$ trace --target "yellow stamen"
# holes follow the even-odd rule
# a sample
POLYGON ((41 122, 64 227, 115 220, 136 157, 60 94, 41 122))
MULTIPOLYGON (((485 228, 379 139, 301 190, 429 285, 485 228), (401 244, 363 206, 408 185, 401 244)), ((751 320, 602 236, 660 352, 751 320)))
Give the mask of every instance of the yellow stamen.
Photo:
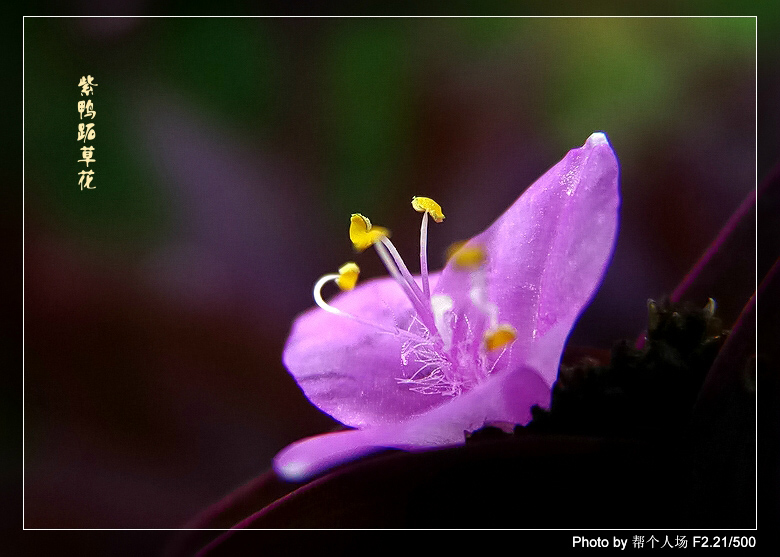
POLYGON ((452 245, 447 251, 447 258, 450 259, 452 258, 456 266, 468 270, 475 270, 481 267, 484 263, 486 259, 486 252, 481 246, 477 245, 466 246, 466 242, 459 242, 452 245))
POLYGON ((440 223, 445 219, 441 206, 432 199, 427 197, 422 197, 416 196, 412 198, 412 207, 418 212, 427 212, 435 222, 440 223))
POLYGON ((388 229, 381 227, 373 227, 369 219, 361 214, 352 214, 350 221, 350 227, 349 232, 350 238, 356 250, 360 252, 363 251, 375 243, 379 241, 384 237, 389 237, 390 233, 388 229))
POLYGON ((335 282, 341 290, 346 291, 354 289, 357 282, 360 271, 358 265, 353 262, 348 262, 341 266, 338 271, 339 275, 335 282))
POLYGON ((486 332, 484 336, 484 340, 487 350, 492 351, 503 347, 514 341, 517 336, 516 330, 510 325, 506 324, 502 324, 486 332))

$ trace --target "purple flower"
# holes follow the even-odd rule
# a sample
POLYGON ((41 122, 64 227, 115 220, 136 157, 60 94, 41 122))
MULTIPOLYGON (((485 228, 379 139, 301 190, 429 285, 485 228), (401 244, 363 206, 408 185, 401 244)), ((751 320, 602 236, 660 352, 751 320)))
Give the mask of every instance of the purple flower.
POLYGON ((494 422, 527 424, 534 404, 547 407, 565 342, 576 320, 597 289, 611 257, 617 233, 619 202, 617 159, 604 133, 593 133, 581 148, 574 149, 539 179, 491 226, 454 252, 441 272, 428 275, 426 246, 429 218, 440 223, 444 218, 441 208, 430 198, 416 197, 411 205, 422 214, 419 276, 412 276, 390 240, 388 230, 374 226, 362 215, 351 216, 350 236, 359 252, 373 245, 392 276, 373 280, 354 288, 359 270, 353 262, 345 265, 335 274, 323 276, 314 288, 317 306, 296 319, 282 359, 310 401, 339 421, 356 429, 321 435, 296 442, 278 454, 273 464, 278 474, 287 480, 302 481, 331 467, 384 448, 409 450, 464 443, 464 433, 494 422), (346 291, 328 303, 321 297, 320 290, 331 281, 346 291))

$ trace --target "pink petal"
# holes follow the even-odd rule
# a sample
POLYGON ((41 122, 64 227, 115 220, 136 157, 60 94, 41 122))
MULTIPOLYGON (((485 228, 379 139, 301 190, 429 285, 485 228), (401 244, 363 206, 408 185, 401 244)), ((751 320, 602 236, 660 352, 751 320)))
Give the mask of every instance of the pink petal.
MULTIPOLYGON (((449 400, 441 395, 422 395, 409 389, 408 385, 400 384, 396 379, 410 376, 416 369, 408 369, 401 360, 402 339, 341 316, 334 315, 316 307, 297 317, 283 354, 283 362, 312 403, 344 424, 355 427, 396 423, 422 413, 449 400)), ((390 327, 408 328, 414 312, 401 287, 391 278, 383 278, 365 282, 353 290, 339 295, 330 302, 333 306, 366 320, 390 327)))
POLYGON ((420 416, 402 423, 324 434, 299 441, 287 447, 274 458, 274 468, 281 477, 290 481, 300 481, 310 478, 335 466, 384 449, 393 448, 411 450, 433 447, 462 444, 465 438, 464 431, 473 431, 483 426, 486 422, 505 421, 521 424, 527 423, 531 419, 530 409, 534 404, 547 405, 549 401, 549 387, 533 370, 524 368, 495 377, 465 394, 420 416))
MULTIPOLYGON (((538 370, 550 386, 555 381, 563 346, 578 316, 591 299, 602 279, 611 258, 617 234, 620 199, 618 185, 618 161, 604 133, 593 133, 581 148, 574 149, 526 190, 514 204, 486 230, 471 240, 470 245, 479 244, 487 251, 488 261, 486 267, 490 300, 499 307, 499 321, 516 327, 518 334, 511 353, 513 366, 523 362, 538 370)), ((466 288, 467 274, 448 263, 435 290, 457 299, 466 288)))

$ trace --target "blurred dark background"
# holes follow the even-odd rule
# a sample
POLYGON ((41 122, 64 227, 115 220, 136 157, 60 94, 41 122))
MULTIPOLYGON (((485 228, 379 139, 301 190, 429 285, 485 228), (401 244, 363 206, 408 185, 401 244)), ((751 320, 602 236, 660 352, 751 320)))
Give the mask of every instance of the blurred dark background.
MULTIPOLYGON (((753 18, 638 19, 71 19, 24 20, 25 154, 25 401, 25 526, 29 528, 174 528, 267 468, 274 454, 293 440, 332 428, 336 423, 309 404, 281 365, 281 352, 294 315, 312 306, 311 288, 316 279, 354 257, 346 232, 349 213, 360 212, 393 231, 395 244, 414 266, 419 220, 408 204, 413 195, 429 195, 442 204, 447 220, 430 231, 430 261, 439 267, 446 246, 481 231, 542 173, 598 129, 607 132, 621 163, 623 204, 619 243, 603 286, 572 335, 571 343, 606 348, 643 330, 647 298, 669 293, 774 161, 764 156, 756 169, 756 24, 753 18), (95 77, 95 191, 79 191, 78 79, 87 73, 95 77)), ((369 251, 357 258, 366 278, 384 273, 376 257, 369 251)), ((777 121, 777 107, 761 118, 777 121)))

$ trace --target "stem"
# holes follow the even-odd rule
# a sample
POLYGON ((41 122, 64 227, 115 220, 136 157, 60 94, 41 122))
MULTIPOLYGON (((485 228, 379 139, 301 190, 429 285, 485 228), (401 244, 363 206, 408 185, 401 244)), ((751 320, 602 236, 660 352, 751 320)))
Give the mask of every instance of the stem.
POLYGON ((313 295, 316 303, 319 307, 328 312, 335 315, 353 320, 359 323, 396 336, 401 336, 413 339, 417 341, 422 340, 420 336, 414 334, 396 327, 391 328, 365 320, 347 312, 341 310, 330 305, 322 298, 321 291, 322 287, 328 282, 335 281, 339 278, 339 274, 328 274, 320 278, 315 284, 313 291, 313 295))
POLYGON ((422 323, 433 333, 436 331, 434 317, 429 304, 426 304, 421 300, 422 292, 407 269, 396 249, 389 239, 383 237, 381 242, 374 243, 377 252, 390 273, 393 277, 401 286, 417 312, 422 323))
POLYGON ((422 284, 423 296, 424 301, 430 304, 430 289, 428 273, 427 254, 427 237, 428 221, 429 219, 427 210, 423 213, 420 236, 420 264, 422 284))

